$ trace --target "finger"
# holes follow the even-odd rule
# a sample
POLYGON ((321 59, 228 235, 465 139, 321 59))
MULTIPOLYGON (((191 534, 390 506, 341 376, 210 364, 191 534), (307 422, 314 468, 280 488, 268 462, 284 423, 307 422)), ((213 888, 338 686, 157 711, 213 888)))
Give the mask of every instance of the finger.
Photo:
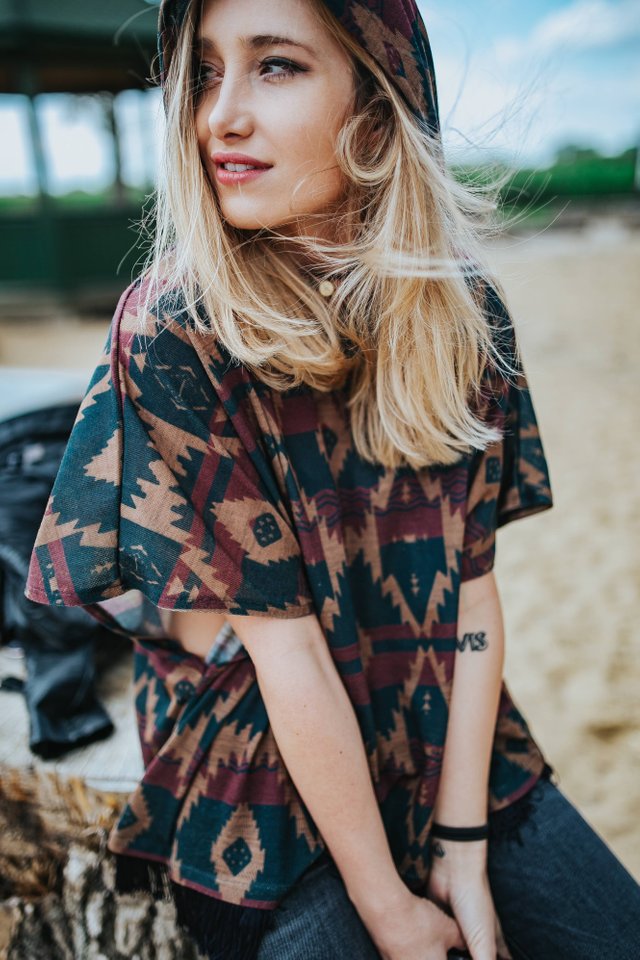
POLYGON ((445 942, 448 949, 455 948, 463 950, 467 950, 467 945, 459 925, 455 917, 449 912, 450 908, 446 905, 442 907, 436 904, 431 901, 440 925, 439 930, 441 937, 445 942))
POLYGON ((467 950, 467 944, 460 927, 458 923, 455 919, 445 915, 446 926, 445 927, 445 938, 448 949, 456 948, 464 951, 467 950))
POLYGON ((475 897, 466 899, 454 905, 454 912, 462 933, 474 960, 496 960, 496 938, 494 913, 492 904, 489 898, 485 896, 478 897, 477 892, 475 897))

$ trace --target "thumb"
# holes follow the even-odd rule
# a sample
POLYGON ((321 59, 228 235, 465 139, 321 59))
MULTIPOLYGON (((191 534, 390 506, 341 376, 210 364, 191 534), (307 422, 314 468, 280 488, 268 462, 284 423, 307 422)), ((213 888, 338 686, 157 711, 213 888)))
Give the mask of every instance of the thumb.
POLYGON ((456 919, 446 915, 446 922, 444 934, 448 949, 455 948, 465 951, 467 949, 466 942, 464 938, 460 927, 456 919))
POLYGON ((475 896, 465 896, 454 905, 454 913, 466 942, 468 951, 472 954, 473 960, 496 960, 496 938, 495 915, 491 899, 486 890, 475 892, 475 896))

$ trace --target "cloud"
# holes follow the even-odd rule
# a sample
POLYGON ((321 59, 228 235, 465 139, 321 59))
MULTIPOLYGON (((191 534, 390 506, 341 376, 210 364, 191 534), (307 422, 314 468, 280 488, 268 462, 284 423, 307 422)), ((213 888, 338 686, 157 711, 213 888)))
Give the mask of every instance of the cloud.
POLYGON ((569 141, 583 142, 613 154, 637 141, 640 130, 640 57, 635 57, 628 42, 640 37, 640 19, 637 15, 638 1, 613 3, 605 0, 577 0, 542 18, 523 36, 513 33, 495 38, 495 27, 483 37, 475 33, 459 53, 459 37, 450 30, 437 37, 436 61, 443 133, 450 155, 501 153, 520 161, 551 162, 557 146, 569 141), (585 50, 595 53, 584 57, 585 50))
POLYGON ((527 38, 511 36, 499 38, 495 43, 495 53, 500 62, 506 65, 517 62, 523 57, 542 56, 584 52, 592 50, 614 47, 618 44, 640 39, 640 13, 638 0, 575 0, 570 5, 549 14, 539 21, 527 38))
POLYGON ((640 38, 640 11, 637 0, 621 0, 615 3, 604 0, 577 0, 573 4, 544 18, 535 29, 531 38, 534 45, 543 51, 569 47, 579 51, 615 45, 633 38, 640 38))

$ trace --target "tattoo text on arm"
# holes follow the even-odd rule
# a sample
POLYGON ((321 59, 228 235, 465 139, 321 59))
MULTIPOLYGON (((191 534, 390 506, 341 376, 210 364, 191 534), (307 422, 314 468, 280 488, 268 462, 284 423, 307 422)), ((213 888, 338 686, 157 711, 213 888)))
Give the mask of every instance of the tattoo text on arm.
POLYGON ((486 632, 482 631, 474 633, 465 633, 462 638, 462 640, 456 637, 456 643, 457 649, 463 651, 467 644, 472 651, 480 651, 485 650, 488 646, 488 642, 486 638, 486 632))

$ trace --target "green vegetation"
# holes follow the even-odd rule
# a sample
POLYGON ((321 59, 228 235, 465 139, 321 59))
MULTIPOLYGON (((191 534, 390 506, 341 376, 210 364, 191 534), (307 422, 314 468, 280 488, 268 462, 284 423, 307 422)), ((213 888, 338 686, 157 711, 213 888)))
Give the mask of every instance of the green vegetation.
MULTIPOLYGON (((89 211, 99 208, 112 208, 118 204, 113 187, 96 193, 90 193, 80 190, 73 191, 59 196, 48 196, 48 202, 54 211, 77 211, 85 209, 89 211)), ((18 215, 30 213, 38 213, 40 209, 40 200, 37 196, 16 195, 14 196, 0 196, 0 214, 18 215)), ((140 208, 148 192, 135 188, 126 187, 119 202, 125 208, 140 208)))
POLYGON ((479 187, 494 180, 501 175, 510 174, 500 194, 499 202, 502 218, 517 218, 519 222, 534 228, 546 226, 569 207, 575 212, 577 202, 583 211, 614 200, 639 203, 640 199, 640 161, 638 148, 631 148, 614 157, 602 156, 592 149, 569 145, 559 151, 552 165, 546 168, 523 168, 511 170, 499 162, 483 167, 457 167, 454 171, 456 178, 465 183, 479 187))
POLYGON ((567 147, 558 153, 554 165, 545 170, 518 170, 514 175, 507 190, 507 199, 520 203, 526 198, 548 199, 554 196, 563 197, 577 196, 597 198, 605 196, 627 196, 638 192, 640 184, 636 182, 638 161, 638 148, 632 148, 615 157, 601 157, 595 150, 567 147))
MULTIPOLYGON (((617 156, 611 157, 602 156, 592 149, 568 146, 559 151, 553 164, 546 168, 525 168, 515 169, 503 192, 504 200, 523 205, 534 199, 544 201, 554 197, 578 196, 583 197, 624 196, 637 195, 640 191, 640 164, 638 147, 630 148, 617 156)), ((507 168, 499 162, 485 168, 471 167, 455 167, 456 177, 462 181, 480 184, 493 178, 496 172, 504 172, 507 168)))

